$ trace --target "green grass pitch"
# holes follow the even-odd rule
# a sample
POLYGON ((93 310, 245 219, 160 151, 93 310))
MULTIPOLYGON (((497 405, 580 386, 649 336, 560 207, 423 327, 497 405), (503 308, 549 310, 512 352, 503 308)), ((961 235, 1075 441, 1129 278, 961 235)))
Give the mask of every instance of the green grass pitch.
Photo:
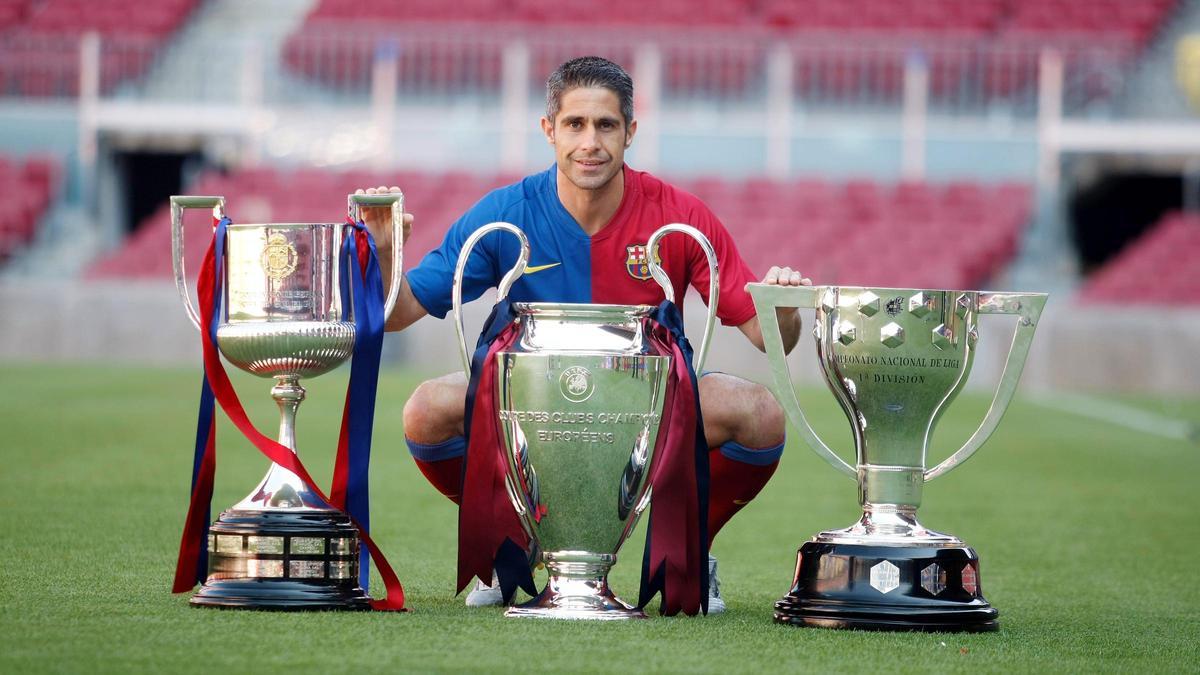
MULTIPOLYGON (((200 370, 12 364, 0 368, 0 672, 344 672, 360 666, 372 671, 883 672, 1195 671, 1200 668, 1200 528, 1197 517, 1200 447, 1043 409, 1019 395, 996 435, 970 463, 927 486, 921 516, 926 526, 957 534, 980 552, 985 595, 1001 612, 1001 631, 982 635, 849 632, 773 625, 771 604, 788 589, 797 547, 819 529, 846 526, 857 517, 854 485, 812 454, 794 434, 778 472, 763 494, 730 524, 714 544, 729 612, 709 618, 661 618, 618 625, 505 619, 499 609, 468 610, 453 592, 456 514, 453 506, 424 482, 403 447, 399 410, 417 377, 389 369, 382 378, 372 473, 373 533, 405 583, 412 613, 269 613, 196 609, 169 591, 189 478, 200 370)), ((344 370, 312 381, 299 420, 300 453, 321 481, 328 481, 346 374, 344 370)), ((220 417, 219 465, 213 515, 248 492, 265 471, 265 461, 220 417)), ((972 431, 988 401, 970 394, 956 402, 938 428, 937 457, 972 431)), ((265 381, 233 373, 238 391, 260 428, 270 433, 278 423, 265 381)), ((811 390, 801 398, 832 443, 848 444, 847 425, 828 392, 811 390)), ((622 598, 636 598, 641 531, 624 550, 611 580, 622 598)), ((1194 399, 1173 406, 1200 422, 1200 406, 1194 399)))

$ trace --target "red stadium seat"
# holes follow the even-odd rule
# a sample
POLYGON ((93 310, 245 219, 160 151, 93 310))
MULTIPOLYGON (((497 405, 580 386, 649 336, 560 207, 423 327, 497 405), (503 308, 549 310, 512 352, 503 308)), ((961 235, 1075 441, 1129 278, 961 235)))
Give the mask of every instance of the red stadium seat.
MULTIPOLYGON (((1013 200, 1029 200, 1032 191, 1025 185, 1007 184, 995 187, 962 182, 943 185, 920 183, 882 184, 864 179, 837 184, 811 178, 785 183, 763 179, 732 181, 708 177, 682 182, 680 186, 704 200, 732 232, 743 255, 758 275, 774 264, 794 266, 821 283, 895 286, 978 287, 1012 260, 1019 231, 1030 208, 1027 203, 1012 207, 1013 200)), ((226 194, 232 218, 250 217, 253 212, 267 213, 261 220, 340 219, 346 193, 363 186, 398 185, 406 192, 406 209, 419 215, 419 223, 406 247, 406 266, 411 266, 438 244, 447 226, 491 188, 512 182, 517 176, 401 171, 383 175, 361 170, 334 172, 310 168, 291 170, 257 168, 226 176, 213 172, 202 175, 190 191, 226 194), (287 209, 271 200, 282 189, 306 198, 287 209)), ((89 277, 170 277, 169 224, 165 206, 146 220, 119 251, 91 266, 89 277)), ((187 232, 188 268, 192 274, 210 234, 205 227, 191 227, 187 232)))
POLYGON ((145 72, 150 60, 166 39, 181 26, 201 0, 157 0, 153 3, 143 3, 134 12, 124 3, 96 2, 89 0, 0 0, 0 94, 15 93, 31 97, 72 97, 78 94, 79 37, 86 33, 93 32, 120 39, 104 41, 101 53, 101 91, 108 92, 124 81, 141 77, 145 72))
POLYGON ((37 233, 37 229, 53 200, 59 181, 59 168, 56 160, 48 157, 35 157, 19 160, 0 156, 0 195, 5 195, 4 201, 0 201, 0 260, 5 260, 30 243, 37 233))
POLYGON ((1200 267, 1194 263, 1200 252, 1200 215, 1174 213, 1166 216, 1139 238, 1126 246, 1118 255, 1093 274, 1084 284, 1078 296, 1081 301, 1091 303, 1139 302, 1149 304, 1200 305, 1200 267), (1148 277, 1155 280, 1153 284, 1146 284, 1148 277))
MULTIPOLYGON (((717 52, 713 37, 733 36, 729 44, 756 47, 769 40, 797 44, 793 79, 799 95, 807 100, 896 101, 902 92, 904 51, 918 44, 929 58, 931 91, 935 97, 1027 98, 1036 82, 1037 55, 1042 45, 1051 44, 1084 53, 1100 41, 1108 47, 1123 42, 1140 49, 1165 21, 1176 0, 838 0, 663 0, 654 4, 629 0, 594 0, 556 5, 537 0, 471 0, 459 3, 424 0, 398 3, 387 0, 319 0, 285 48, 284 62, 299 75, 339 88, 366 88, 373 46, 338 66, 319 72, 316 64, 335 59, 322 35, 366 22, 389 34, 406 29, 404 61, 412 61, 402 84, 416 91, 439 92, 461 86, 494 91, 499 82, 499 50, 481 39, 479 54, 469 55, 439 45, 421 29, 432 26, 446 32, 492 37, 496 26, 548 33, 557 26, 570 36, 559 48, 542 45, 535 48, 530 74, 537 82, 559 62, 584 53, 602 53, 629 67, 633 50, 617 38, 630 28, 682 31, 701 29, 696 41, 680 40, 663 53, 663 84, 668 95, 738 98, 761 89, 765 68, 759 48, 717 52), (899 48, 884 56, 839 49, 848 38, 859 45, 885 43, 899 48)), ((1081 57, 1068 56, 1068 75, 1088 99, 1112 95, 1103 73, 1081 57)))

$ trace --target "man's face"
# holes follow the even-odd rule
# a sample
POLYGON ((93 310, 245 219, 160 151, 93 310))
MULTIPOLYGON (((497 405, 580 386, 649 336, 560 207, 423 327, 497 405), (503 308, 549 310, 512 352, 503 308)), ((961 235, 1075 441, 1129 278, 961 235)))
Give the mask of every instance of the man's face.
POLYGON ((596 190, 604 187, 622 168, 625 149, 630 145, 636 130, 636 119, 627 126, 621 114, 618 95, 606 88, 588 88, 580 87, 565 92, 561 98, 561 108, 553 121, 542 117, 541 125, 549 143, 554 147, 558 169, 573 185, 584 190, 596 190))

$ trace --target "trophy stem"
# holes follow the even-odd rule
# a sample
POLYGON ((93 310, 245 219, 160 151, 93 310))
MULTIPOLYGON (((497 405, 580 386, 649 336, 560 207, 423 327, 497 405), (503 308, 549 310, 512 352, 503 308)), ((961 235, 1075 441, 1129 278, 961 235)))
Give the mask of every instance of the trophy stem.
POLYGON ((299 378, 294 375, 281 375, 276 377, 277 383, 270 391, 280 410, 280 422, 278 439, 279 443, 290 449, 295 453, 296 449, 295 434, 295 421, 298 408, 301 402, 305 399, 306 391, 299 383, 299 378))
POLYGON ((644 613, 621 600, 612 593, 607 581, 607 575, 616 560, 616 555, 567 552, 558 554, 546 552, 542 555, 549 575, 545 589, 535 598, 526 603, 509 608, 505 615, 509 617, 523 617, 598 620, 620 620, 646 618, 644 613))
MULTIPOLYGON (((273 462, 266 475, 255 489, 231 509, 236 511, 276 509, 332 510, 329 506, 298 477, 291 471, 273 462)), ((296 453, 295 420, 299 405, 305 399, 306 391, 299 383, 299 376, 292 374, 276 375, 277 384, 270 391, 280 410, 278 442, 296 453)))

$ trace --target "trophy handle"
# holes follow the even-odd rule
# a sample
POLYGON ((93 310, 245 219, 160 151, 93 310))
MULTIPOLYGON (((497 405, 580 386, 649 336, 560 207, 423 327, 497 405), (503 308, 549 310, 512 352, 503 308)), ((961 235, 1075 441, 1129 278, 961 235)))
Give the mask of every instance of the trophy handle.
POLYGON ((928 481, 951 470, 973 455, 994 432, 1012 400, 1027 357, 1036 327, 1047 298, 1045 293, 980 293, 977 308, 979 314, 1014 314, 1020 316, 1017 325, 998 387, 984 420, 963 446, 935 467, 924 472, 924 480, 928 481))
POLYGON ((674 289, 669 278, 661 267, 657 260, 659 241, 666 235, 673 232, 685 233, 694 239, 702 248, 707 258, 710 276, 707 319, 695 367, 695 371, 699 374, 703 369, 715 322, 719 296, 719 273, 716 255, 708 239, 695 227, 680 223, 673 223, 662 226, 649 237, 646 247, 647 265, 652 277, 660 285, 668 301, 675 303, 674 289))
POLYGON ((462 306, 462 281, 467 261, 473 248, 481 238, 492 231, 501 230, 512 233, 520 240, 521 252, 515 265, 502 279, 499 284, 497 301, 504 300, 513 284, 524 272, 530 256, 530 248, 528 240, 524 232, 513 224, 498 221, 487 224, 474 231, 464 243, 458 258, 453 279, 452 296, 452 304, 456 330, 464 372, 469 380, 470 376, 470 355, 467 345, 461 310, 462 306))
POLYGON ((782 286, 751 282, 747 287, 753 299, 760 324, 766 354, 771 365, 774 394, 789 419, 814 451, 836 469, 853 478, 858 478, 856 469, 841 458, 822 440, 811 426, 801 408, 794 390, 778 324, 777 307, 792 307, 815 309, 819 307, 821 297, 826 291, 826 287, 804 286, 782 286))
POLYGON ((404 195, 400 192, 378 194, 348 194, 347 199, 348 216, 356 223, 362 220, 361 210, 363 206, 391 206, 393 236, 391 249, 392 259, 392 273, 384 310, 384 320, 390 317, 397 301, 402 280, 401 270, 402 266, 403 230, 403 207, 404 195))
POLYGON ((219 220, 225 217, 225 200, 223 196, 190 196, 176 195, 170 197, 172 229, 172 258, 175 282, 188 316, 197 329, 202 329, 201 320, 197 309, 193 305, 186 285, 184 261, 183 217, 185 208, 211 208, 215 219, 219 220))

